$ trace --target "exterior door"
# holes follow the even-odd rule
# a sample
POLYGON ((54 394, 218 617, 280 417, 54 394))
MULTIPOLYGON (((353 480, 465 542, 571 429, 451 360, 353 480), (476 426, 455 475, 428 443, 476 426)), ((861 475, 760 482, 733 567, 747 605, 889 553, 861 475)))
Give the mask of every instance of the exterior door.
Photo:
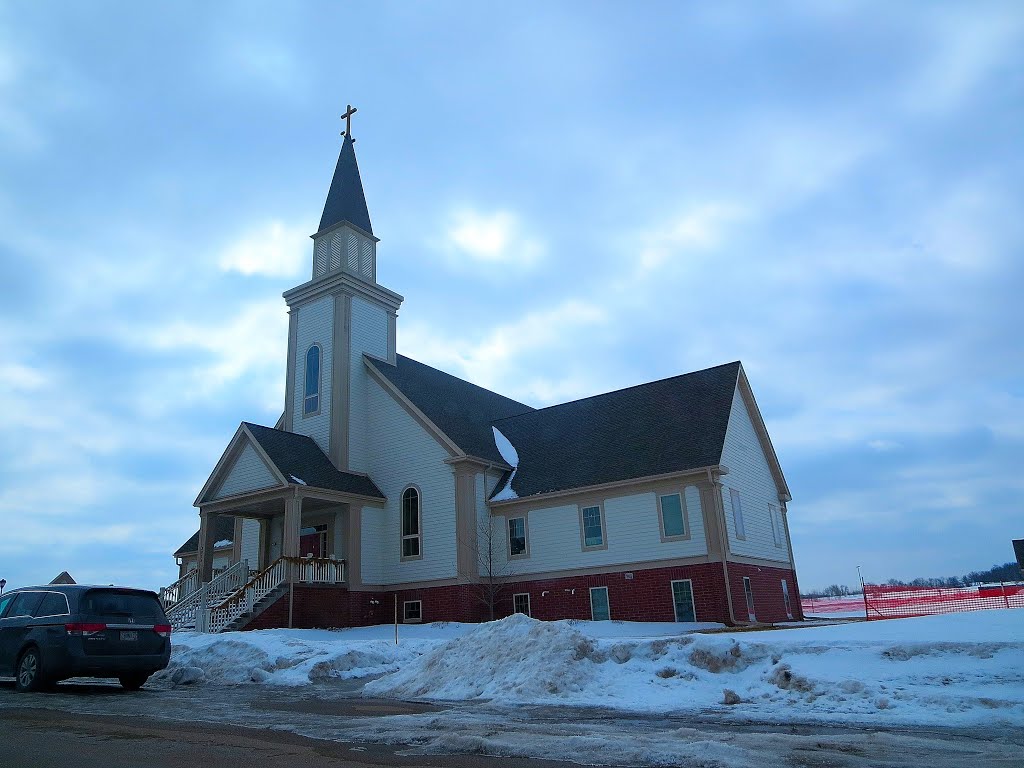
POLYGON ((299 553, 301 558, 312 554, 314 558, 319 558, 323 556, 321 549, 321 537, 318 531, 300 536, 300 548, 299 553))

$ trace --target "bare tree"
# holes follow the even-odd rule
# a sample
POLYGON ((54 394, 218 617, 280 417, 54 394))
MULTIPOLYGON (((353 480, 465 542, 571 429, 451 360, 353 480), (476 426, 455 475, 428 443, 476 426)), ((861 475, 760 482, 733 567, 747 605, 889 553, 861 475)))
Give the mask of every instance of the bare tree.
POLYGON ((496 530, 492 520, 489 516, 478 521, 475 540, 465 543, 473 553, 469 572, 461 572, 460 575, 467 579, 473 586, 475 596, 487 611, 488 620, 494 621, 497 609, 508 588, 508 582, 513 573, 513 569, 506 556, 504 540, 496 530))

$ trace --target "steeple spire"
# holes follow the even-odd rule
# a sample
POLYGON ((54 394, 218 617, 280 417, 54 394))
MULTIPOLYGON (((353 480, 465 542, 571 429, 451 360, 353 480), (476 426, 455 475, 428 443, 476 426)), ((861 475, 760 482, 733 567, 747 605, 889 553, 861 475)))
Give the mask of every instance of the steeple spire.
POLYGON ((350 106, 343 117, 346 121, 345 137, 328 194, 318 231, 321 232, 342 222, 347 222, 369 235, 373 234, 354 150, 354 141, 351 136, 351 116, 356 110, 350 106))

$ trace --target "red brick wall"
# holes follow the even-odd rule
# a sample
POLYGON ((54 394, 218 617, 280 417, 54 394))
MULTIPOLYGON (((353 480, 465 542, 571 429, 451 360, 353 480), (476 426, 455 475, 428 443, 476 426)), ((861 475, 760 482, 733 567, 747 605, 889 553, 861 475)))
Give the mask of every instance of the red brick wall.
MULTIPOLYGON (((325 628, 351 626, 349 591, 345 588, 332 585, 317 585, 295 584, 294 589, 294 606, 292 610, 292 626, 296 628, 325 628)), ((288 627, 290 596, 287 590, 277 601, 243 628, 246 630, 288 627)))
MULTIPOLYGON (((697 621, 728 623, 728 611, 721 563, 692 565, 519 582, 506 584, 495 609, 496 619, 512 613, 514 593, 529 593, 532 617, 544 620, 591 618, 589 588, 603 586, 608 588, 611 619, 633 621, 675 621, 670 581, 681 579, 691 579, 697 621)), ((423 622, 446 621, 474 622, 488 620, 488 610, 479 585, 459 585, 381 592, 349 592, 345 587, 296 584, 292 626, 302 628, 376 625, 393 622, 395 594, 398 598, 399 622, 403 620, 405 600, 421 600, 423 622)), ((787 579, 795 619, 803 618, 794 573, 787 569, 729 564, 735 615, 741 623, 747 618, 742 578, 751 577, 758 622, 787 621, 780 580, 787 579)), ((256 629, 287 626, 289 598, 287 593, 245 628, 256 629)))
POLYGON ((675 621, 670 582, 674 580, 688 579, 692 581, 696 617, 698 621, 726 622, 727 610, 721 564, 696 565, 609 573, 511 584, 505 594, 501 615, 512 613, 513 593, 526 592, 530 594, 531 612, 535 618, 546 620, 570 618, 591 619, 589 588, 607 586, 611 619, 633 621, 675 621), (632 579, 626 579, 626 573, 632 573, 632 579))
POLYGON ((736 618, 741 622, 747 620, 747 607, 742 577, 750 577, 754 599, 755 615, 758 622, 780 622, 792 620, 802 620, 803 616, 794 572, 788 569, 730 563, 729 572, 736 618), (781 584, 784 578, 788 583, 793 619, 787 618, 781 584))

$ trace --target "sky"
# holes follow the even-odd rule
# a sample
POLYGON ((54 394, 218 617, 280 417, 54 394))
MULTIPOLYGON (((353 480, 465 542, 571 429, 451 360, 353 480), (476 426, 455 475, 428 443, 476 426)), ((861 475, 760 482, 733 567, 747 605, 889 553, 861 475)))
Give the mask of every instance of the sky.
POLYGON ((0 5, 0 572, 13 585, 44 582, 66 569, 79 581, 158 587, 176 578, 173 552, 199 527, 194 499, 241 420, 273 425, 283 408, 287 317, 282 292, 310 278, 312 243, 340 146, 341 112, 354 104, 353 135, 378 248, 378 282, 405 296, 398 323, 398 352, 538 407, 738 360, 743 362, 793 495, 788 518, 802 588, 856 583, 858 565, 868 581, 960 574, 1014 559, 1010 539, 1024 537, 1024 308, 1024 7, 1017 2, 537 3, 73 3, 13 0, 0 5))

